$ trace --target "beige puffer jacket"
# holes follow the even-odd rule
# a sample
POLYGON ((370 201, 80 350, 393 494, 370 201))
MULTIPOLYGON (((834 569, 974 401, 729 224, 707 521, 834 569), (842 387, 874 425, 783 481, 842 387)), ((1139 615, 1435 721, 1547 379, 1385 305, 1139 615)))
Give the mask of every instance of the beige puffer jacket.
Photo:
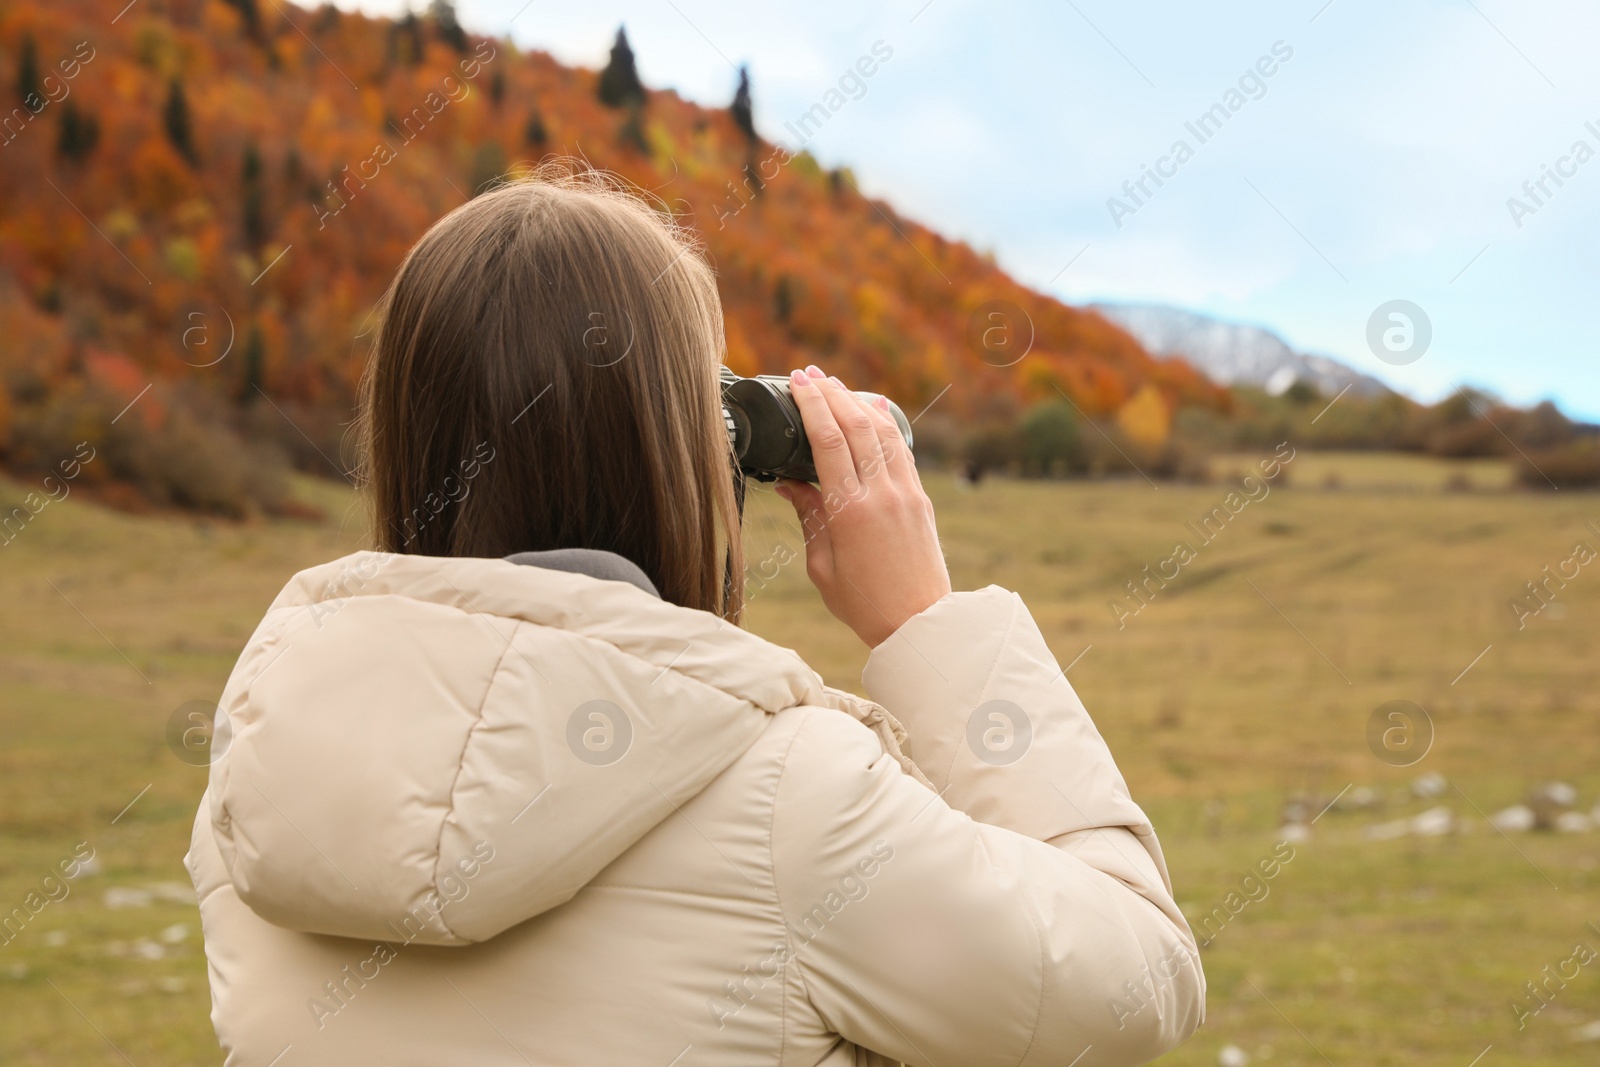
POLYGON ((995 587, 944 597, 873 652, 863 680, 877 705, 825 687, 796 655, 705 613, 671 605, 630 584, 495 560, 359 554, 298 574, 277 598, 240 658, 221 701, 235 736, 212 770, 187 859, 200 899, 216 1030, 231 1067, 514 1065, 812 1065, 1139 1064, 1176 1045, 1201 1022, 1205 981, 1150 826, 1018 596, 995 587))

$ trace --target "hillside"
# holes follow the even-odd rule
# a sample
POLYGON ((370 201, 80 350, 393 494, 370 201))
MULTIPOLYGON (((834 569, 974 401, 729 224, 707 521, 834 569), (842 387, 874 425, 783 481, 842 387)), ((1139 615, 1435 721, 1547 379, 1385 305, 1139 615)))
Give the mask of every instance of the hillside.
POLYGON ((861 196, 852 177, 748 135, 727 109, 703 109, 667 91, 610 90, 619 107, 601 103, 599 72, 562 66, 546 54, 463 33, 447 5, 399 22, 248 0, 145 0, 108 19, 105 4, 62 0, 7 6, 0 15, 0 160, 0 328, 5 338, 0 434, 12 470, 48 470, 81 439, 104 443, 107 461, 87 467, 84 481, 133 482, 162 501, 206 507, 251 479, 251 464, 217 457, 276 449, 310 470, 348 464, 338 453, 369 336, 371 310, 407 247, 436 219, 502 175, 517 175, 545 157, 579 157, 650 190, 699 232, 718 271, 727 314, 729 363, 741 372, 774 371, 817 360, 896 397, 913 413, 939 397, 939 415, 965 419, 1064 391, 1089 415, 1113 415, 1137 395, 1141 410, 1226 405, 1225 395, 1180 361, 1156 361, 1107 320, 1025 289, 976 252, 861 196), (986 357, 969 326, 977 308, 999 299, 1021 307, 1033 326, 1033 350, 1018 363, 986 357), (162 485, 175 462, 216 466, 196 475, 202 490, 162 485))

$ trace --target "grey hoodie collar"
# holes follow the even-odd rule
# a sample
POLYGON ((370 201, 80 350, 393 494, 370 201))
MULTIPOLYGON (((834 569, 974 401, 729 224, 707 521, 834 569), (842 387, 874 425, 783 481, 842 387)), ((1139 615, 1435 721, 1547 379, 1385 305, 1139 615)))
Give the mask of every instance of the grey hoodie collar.
POLYGON ((631 561, 615 553, 603 550, 580 548, 563 548, 551 550, 522 552, 504 557, 508 561, 517 564, 581 574, 603 580, 627 582, 660 599, 659 592, 642 569, 631 561))

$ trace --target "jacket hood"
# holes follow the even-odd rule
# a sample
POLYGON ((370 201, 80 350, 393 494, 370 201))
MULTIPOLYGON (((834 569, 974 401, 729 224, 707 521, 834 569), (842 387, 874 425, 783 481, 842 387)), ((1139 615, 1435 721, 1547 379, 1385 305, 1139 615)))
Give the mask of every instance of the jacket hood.
POLYGON ((559 905, 744 753, 775 712, 806 702, 848 710, 886 732, 880 709, 826 688, 798 656, 708 614, 663 602, 631 584, 503 561, 361 552, 297 574, 279 594, 238 661, 219 705, 233 727, 233 742, 211 767, 211 826, 237 895, 260 917, 281 927, 320 934, 444 945, 476 943, 559 905))

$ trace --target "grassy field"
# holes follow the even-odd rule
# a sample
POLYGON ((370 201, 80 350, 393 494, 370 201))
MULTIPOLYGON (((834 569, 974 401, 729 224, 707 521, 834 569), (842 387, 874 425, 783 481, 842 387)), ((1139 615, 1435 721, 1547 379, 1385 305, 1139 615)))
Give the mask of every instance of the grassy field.
MULTIPOLYGON (((1286 801, 1305 793, 1311 815, 1348 786, 1346 800, 1370 789, 1373 808, 1328 810, 1261 897, 1234 914, 1205 948, 1211 1011, 1205 1028, 1164 1064, 1215 1064, 1224 1045, 1239 1045, 1255 1063, 1466 1067, 1491 1044, 1481 1063, 1594 1064, 1600 1043, 1574 1041, 1574 1030, 1600 1018, 1600 960, 1588 965, 1519 1031, 1511 1005, 1547 965, 1557 969, 1580 941, 1600 950, 1600 832, 1500 834, 1484 818, 1553 778, 1574 784, 1585 811, 1600 797, 1600 561, 1586 567, 1522 630, 1507 603, 1583 539, 1600 549, 1600 495, 1506 492, 1506 468, 1387 457, 1299 455, 1285 484, 1242 506, 1206 543, 1188 525, 1221 506, 1234 485, 986 482, 975 490, 930 478, 957 587, 1000 583, 1023 593, 1162 835, 1182 905, 1197 921, 1222 902, 1278 843, 1286 801), (1379 705, 1400 698, 1426 708, 1435 732, 1428 754, 1412 767, 1390 767, 1368 746, 1368 720, 1379 705), (1365 828, 1438 806, 1450 808, 1458 828, 1443 835, 1370 840, 1365 828), (1124 585, 1167 560, 1182 540, 1195 555, 1134 614, 1124 585), (1428 772, 1448 781, 1441 796, 1418 798, 1411 787, 1428 772)), ((242 525, 117 514, 72 499, 46 508, 0 553, 0 781, 0 909, 8 913, 87 841, 96 864, 0 951, 0 1063, 62 1065, 216 1063, 197 920, 181 859, 206 772, 176 760, 163 739, 169 715, 186 701, 214 698, 262 610, 292 571, 361 546, 362 516, 344 488, 305 482, 300 493, 327 511, 327 521, 242 525)), ((826 614, 796 561, 753 595, 750 628, 801 651, 833 684, 855 688, 865 651, 826 614)), ((758 493, 747 526, 752 561, 799 539, 781 501, 758 493)), ((1218 474, 1246 473, 1260 456, 1221 459, 1218 474)), ((6 512, 29 487, 0 482, 6 512)))

